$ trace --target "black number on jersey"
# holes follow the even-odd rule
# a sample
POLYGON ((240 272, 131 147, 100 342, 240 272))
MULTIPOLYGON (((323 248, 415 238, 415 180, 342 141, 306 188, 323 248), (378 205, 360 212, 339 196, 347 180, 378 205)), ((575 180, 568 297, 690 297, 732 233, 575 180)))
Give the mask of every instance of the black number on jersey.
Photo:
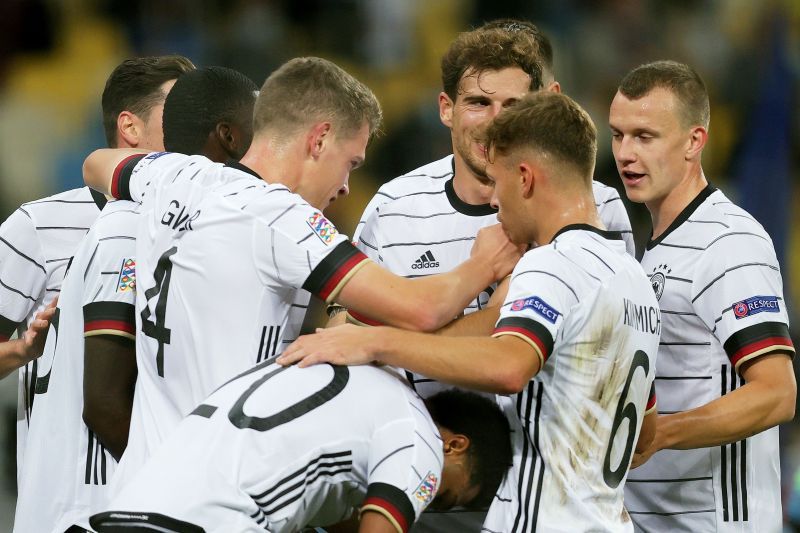
MULTIPOLYGON (((262 432, 269 430, 294 420, 327 403, 343 391, 349 380, 350 375, 348 367, 330 365, 333 371, 333 376, 331 380, 326 386, 303 399, 270 416, 258 417, 247 415, 244 411, 244 404, 262 385, 278 374, 285 371, 291 367, 279 367, 253 382, 239 397, 228 412, 228 419, 236 427, 242 429, 251 429, 262 432)), ((190 414, 210 418, 218 408, 208 404, 201 404, 190 414)), ((222 387, 253 372, 275 363, 273 358, 256 366, 226 383, 222 387)))
POLYGON ((142 325, 142 330, 145 335, 154 339, 158 342, 156 361, 158 376, 164 377, 164 345, 170 344, 171 330, 165 327, 165 316, 171 278, 172 264, 171 258, 178 250, 174 246, 160 256, 154 273, 155 285, 145 291, 146 303, 141 313, 142 325), (158 297, 155 307, 155 322, 151 321, 150 299, 158 297))
POLYGON ((628 400, 628 394, 631 382, 637 369, 642 368, 646 377, 649 371, 649 359, 644 351, 637 350, 633 358, 630 369, 617 406, 605 457, 603 467, 603 477, 606 484, 612 488, 616 488, 623 478, 630 464, 636 435, 638 415, 635 403, 628 400), (616 470, 611 469, 611 457, 613 445, 622 421, 628 419, 628 433, 624 451, 616 470))

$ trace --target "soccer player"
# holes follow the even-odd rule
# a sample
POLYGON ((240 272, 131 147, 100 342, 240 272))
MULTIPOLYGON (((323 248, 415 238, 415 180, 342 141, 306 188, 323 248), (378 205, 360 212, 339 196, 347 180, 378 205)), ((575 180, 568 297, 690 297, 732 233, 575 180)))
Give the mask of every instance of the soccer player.
POLYGON ((646 463, 633 472, 626 488, 626 505, 639 531, 745 532, 780 531, 782 522, 777 424, 793 419, 796 389, 791 360, 795 350, 789 334, 780 270, 771 239, 758 222, 706 181, 700 157, 707 141, 710 113, 708 95, 701 77, 689 66, 666 60, 635 67, 622 81, 610 107, 611 146, 628 199, 647 205, 654 228, 641 262, 662 308, 663 328, 656 377, 661 410, 653 443, 634 463, 646 463))
POLYGON ((108 507, 109 511, 93 516, 90 523, 98 532, 135 531, 187 532, 198 531, 299 531, 305 526, 323 526, 345 522, 360 508, 360 532, 405 533, 428 505, 436 509, 489 503, 512 461, 508 422, 493 401, 471 393, 447 390, 423 402, 400 375, 388 368, 319 366, 311 369, 277 366, 271 358, 222 386, 185 418, 141 470, 108 507))
MULTIPOLYGON (((40 351, 29 351, 22 358, 6 343, 16 329, 22 336, 38 312, 47 307, 59 293, 66 268, 79 243, 98 216, 106 200, 102 195, 83 187, 21 205, 0 227, 0 355, 4 360, 3 365, 28 363, 20 369, 19 381, 17 437, 17 464, 18 478, 23 465, 26 438, 34 395, 37 374, 43 374, 42 387, 46 382, 46 372, 41 372, 38 361, 27 362, 40 355, 40 351), (9 346, 13 364, 9 363, 9 346)), ((161 56, 128 60, 119 65, 107 80, 102 99, 103 125, 108 146, 115 147, 162 149, 161 117, 164 98, 177 77, 195 67, 183 56, 161 56)), ((17 348, 22 348, 24 343, 16 342, 17 348)))
MULTIPOLYGON (((443 89, 439 96, 440 119, 451 131, 453 154, 414 170, 383 185, 365 209, 354 236, 360 250, 372 259, 393 272, 410 278, 448 271, 468 257, 472 241, 480 228, 497 223, 497 212, 489 203, 492 193, 491 184, 485 174, 485 150, 480 137, 487 124, 503 109, 531 91, 544 90, 560 93, 560 84, 554 79, 552 47, 548 38, 534 25, 525 21, 503 19, 487 23, 478 29, 460 34, 453 42, 443 57, 441 65, 443 89)), ((594 197, 601 219, 609 230, 621 232, 630 252, 634 253, 632 234, 628 216, 616 189, 592 181, 594 197)), ((411 384, 424 397, 443 387, 424 376, 408 374, 411 384)), ((470 313, 485 307, 495 287, 488 287, 463 310, 470 313)), ((350 321, 356 323, 371 323, 351 310, 350 321)))
MULTIPOLYGON (((42 358, 51 362, 46 386, 37 388, 36 414, 31 420, 26 464, 22 473, 15 524, 18 531, 62 531, 74 525, 88 527, 89 512, 105 501, 106 486, 126 446, 136 374, 134 341, 136 266, 135 233, 140 221, 137 202, 121 201, 109 202, 76 251, 63 284, 53 328, 42 358)), ((202 143, 184 143, 182 148, 209 148, 209 153, 223 160, 238 156, 250 143, 252 136, 240 133, 249 131, 256 87, 252 80, 233 70, 211 66, 183 74, 174 85, 164 104, 164 143, 170 149, 174 139, 202 138, 202 143), (185 110, 189 106, 205 110, 194 122, 178 119, 174 125, 175 108, 185 110)))
POLYGON ((93 186, 141 202, 144 219, 137 235, 137 311, 142 322, 136 338, 138 372, 129 443, 117 474, 122 485, 179 421, 222 382, 275 354, 297 335, 304 311, 293 313, 297 293, 301 288, 327 301, 338 301, 382 321, 408 327, 432 329, 451 321, 480 290, 508 273, 520 255, 498 227, 490 228, 477 238, 472 257, 450 274, 413 281, 396 277, 368 260, 321 214, 325 206, 347 192, 349 172, 363 162, 368 139, 379 125, 381 114, 376 98, 365 86, 331 62, 316 58, 297 58, 286 63, 266 79, 254 110, 254 140, 241 162, 223 166, 198 157, 158 153, 148 155, 129 150, 99 150, 87 157, 83 177, 93 186))
POLYGON ((454 385, 507 395, 498 398, 511 422, 515 463, 488 512, 483 530, 503 533, 538 531, 631 531, 632 525, 623 512, 623 485, 635 447, 641 451, 650 440, 655 416, 655 400, 652 388, 660 325, 658 306, 647 279, 618 234, 604 230, 593 200, 592 179, 596 149, 596 130, 588 115, 568 97, 550 91, 526 95, 498 115, 485 135, 489 164, 486 171, 494 186, 492 204, 499 208, 498 218, 513 242, 540 244, 523 256, 513 273, 493 336, 453 336, 424 334, 385 327, 366 328, 349 325, 326 329, 296 340, 277 361, 283 365, 300 361, 303 366, 323 361, 352 364, 377 362, 402 367, 454 385))

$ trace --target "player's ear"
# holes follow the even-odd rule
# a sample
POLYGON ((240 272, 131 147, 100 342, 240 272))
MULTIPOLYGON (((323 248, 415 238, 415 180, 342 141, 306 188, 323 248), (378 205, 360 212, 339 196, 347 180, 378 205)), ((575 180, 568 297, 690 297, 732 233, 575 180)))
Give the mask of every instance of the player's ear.
POLYGON ((307 137, 307 149, 310 156, 314 159, 318 159, 325 149, 332 135, 332 126, 330 122, 322 122, 314 125, 309 131, 307 137))
POLYGON ((691 129, 687 150, 685 154, 685 158, 687 161, 697 159, 699 158, 706 143, 708 138, 708 134, 706 128, 700 126, 696 126, 691 129))
POLYGON ((439 94, 439 107, 440 119, 443 124, 449 128, 452 128, 452 116, 454 103, 451 99, 444 91, 439 94))
POLYGON ((557 93, 561 93, 561 89, 560 84, 558 81, 553 81, 544 89, 547 91, 557 93))
POLYGON ((444 445, 443 449, 445 455, 461 455, 466 454, 470 446, 470 439, 465 435, 446 431, 448 432, 442 432, 442 436, 444 445))
POLYGON ((137 147, 139 143, 139 136, 143 130, 143 124, 140 118, 130 111, 122 111, 117 118, 117 127, 118 147, 137 147))
POLYGON ((533 194, 535 182, 535 171, 532 165, 526 161, 522 160, 518 164, 517 168, 519 179, 520 191, 524 199, 528 199, 533 194))
POLYGON ((220 122, 216 124, 215 131, 215 135, 219 144, 231 158, 236 158, 238 151, 238 142, 236 134, 233 127, 228 122, 220 122))

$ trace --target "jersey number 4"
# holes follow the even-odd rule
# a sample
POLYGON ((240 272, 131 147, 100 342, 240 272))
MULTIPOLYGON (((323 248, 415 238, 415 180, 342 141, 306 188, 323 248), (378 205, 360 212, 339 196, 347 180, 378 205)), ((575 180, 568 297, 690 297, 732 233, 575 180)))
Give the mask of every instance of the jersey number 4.
POLYGON ((645 351, 637 350, 634 355, 616 410, 608 446, 603 465, 603 477, 606 484, 612 488, 617 488, 627 471, 630 463, 637 431, 638 415, 635 403, 628 398, 631 383, 637 369, 642 368, 646 377, 649 371, 649 360, 645 351), (616 470, 611 469, 612 450, 622 422, 628 419, 628 432, 624 450, 616 470))
POLYGON ((171 258, 178 250, 174 246, 160 256, 154 274, 155 285, 145 291, 146 303, 140 314, 142 322, 142 330, 145 335, 156 340, 158 344, 157 348, 156 363, 159 376, 164 377, 164 345, 170 344, 171 330, 165 327, 165 316, 173 265, 171 258), (155 322, 151 321, 150 299, 157 298, 155 305, 155 322))

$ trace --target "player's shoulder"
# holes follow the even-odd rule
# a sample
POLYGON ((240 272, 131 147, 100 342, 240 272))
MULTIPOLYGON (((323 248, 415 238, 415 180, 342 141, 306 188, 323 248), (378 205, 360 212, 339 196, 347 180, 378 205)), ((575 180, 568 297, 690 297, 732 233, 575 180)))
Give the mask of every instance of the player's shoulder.
POLYGON ((598 207, 601 207, 612 202, 621 201, 621 198, 618 191, 613 187, 605 184, 596 180, 592 180, 592 188, 595 202, 598 207))
POLYGON ((444 191, 444 183, 453 176, 453 156, 449 155, 439 160, 431 162, 401 175, 383 184, 378 190, 377 195, 385 197, 388 202, 400 199, 415 193, 444 191))
POLYGON ((732 202, 722 191, 717 189, 710 192, 694 212, 688 216, 681 233, 681 238, 688 246, 693 244, 705 251, 726 250, 736 250, 738 254, 746 254, 748 249, 759 248, 766 246, 771 249, 773 245, 770 237, 762 225, 749 213, 744 209, 732 202))
POLYGON ((61 214, 63 216, 66 207, 80 208, 83 207, 94 212, 100 212, 88 186, 79 188, 71 189, 42 198, 24 203, 20 205, 19 210, 23 212, 33 219, 44 216, 61 214))
POLYGON ((100 215, 91 232, 99 238, 104 238, 109 236, 126 235, 135 235, 138 219, 140 213, 141 205, 137 202, 122 200, 115 200, 107 203, 100 215))

